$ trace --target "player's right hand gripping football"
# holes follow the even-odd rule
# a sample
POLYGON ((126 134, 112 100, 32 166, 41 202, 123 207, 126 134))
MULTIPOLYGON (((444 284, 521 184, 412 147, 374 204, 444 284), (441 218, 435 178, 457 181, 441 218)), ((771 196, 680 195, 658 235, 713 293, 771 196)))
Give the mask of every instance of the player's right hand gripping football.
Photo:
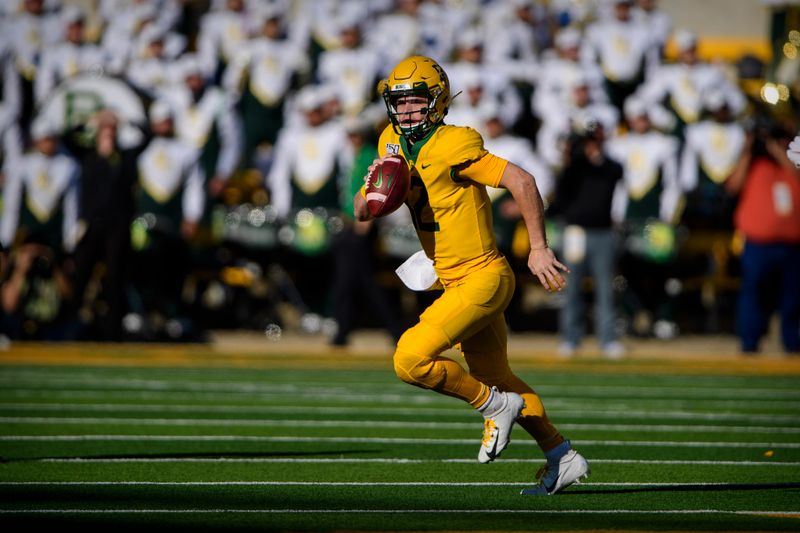
MULTIPOLYGON (((366 221, 374 218, 368 209, 366 200, 362 194, 363 188, 356 193, 354 200, 354 216, 357 221, 366 221)), ((376 169, 388 156, 374 159, 372 163, 368 168, 368 171, 364 179, 365 185, 368 187, 376 169)))

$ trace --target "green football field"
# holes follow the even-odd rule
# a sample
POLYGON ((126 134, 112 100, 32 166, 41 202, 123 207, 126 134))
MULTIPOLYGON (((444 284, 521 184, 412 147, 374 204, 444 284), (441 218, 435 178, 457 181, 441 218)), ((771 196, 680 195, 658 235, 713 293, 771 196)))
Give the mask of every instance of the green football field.
POLYGON ((520 496, 519 489, 532 485, 543 455, 523 431, 515 428, 509 448, 493 464, 481 465, 476 459, 482 428, 482 417, 460 401, 403 384, 394 377, 388 355, 362 356, 344 353, 226 354, 201 347, 91 346, 16 346, 0 356, 0 523, 4 531, 26 531, 39 526, 62 530, 143 531, 170 530, 440 530, 520 531, 541 530, 800 531, 800 372, 795 361, 740 361, 733 364, 670 359, 611 363, 600 360, 559 362, 555 359, 519 357, 511 363, 540 393, 553 421, 591 463, 590 480, 553 497, 520 496))

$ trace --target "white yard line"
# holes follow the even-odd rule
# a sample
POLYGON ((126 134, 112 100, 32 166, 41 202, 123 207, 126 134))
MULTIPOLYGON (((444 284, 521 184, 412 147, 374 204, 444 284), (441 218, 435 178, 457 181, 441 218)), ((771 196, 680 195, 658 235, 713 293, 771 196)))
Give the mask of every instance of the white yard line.
MULTIPOLYGON (((465 482, 349 482, 327 481, 174 481, 16 481, 0 481, 0 487, 5 486, 13 487, 18 486, 185 486, 189 487, 242 486, 282 487, 301 486, 332 486, 365 487, 397 486, 404 487, 469 487, 530 485, 535 482, 529 479, 515 482, 495 482, 487 481, 465 482)), ((617 487, 714 487, 722 488, 749 485, 757 486, 759 484, 716 482, 645 483, 627 482, 583 482, 578 486, 617 487)))
POLYGON ((54 508, 34 508, 32 509, 0 509, 0 514, 422 514, 552 514, 556 515, 571 514, 641 514, 645 515, 674 514, 689 514, 693 515, 704 514, 753 515, 800 517, 800 512, 795 510, 785 511, 706 509, 663 509, 659 510, 645 509, 492 509, 294 509, 253 509, 231 508, 203 509, 194 508, 184 509, 140 509, 54 508))
MULTIPOLYGON (((307 370, 281 370, 279 374, 264 370, 255 375, 265 377, 260 381, 249 371, 245 382, 262 384, 266 383, 287 384, 317 387, 331 383, 331 375, 335 376, 336 383, 351 383, 355 385, 382 387, 388 384, 396 384, 392 371, 388 368, 366 372, 337 370, 333 373, 327 371, 317 378, 310 376, 307 370)), ((63 369, 54 370, 44 367, 33 370, 8 367, 4 373, 4 378, 10 380, 66 379, 103 381, 109 378, 118 379, 119 369, 103 372, 70 368, 70 374, 66 377, 63 369)), ((719 376, 711 377, 699 375, 669 375, 657 374, 659 386, 684 387, 689 383, 692 387, 715 388, 721 386, 728 388, 750 385, 753 379, 748 376, 719 376)), ((227 372, 223 369, 206 370, 201 368, 198 372, 188 370, 170 369, 168 376, 163 375, 158 381, 212 381, 203 379, 204 376, 213 376, 213 382, 233 382, 242 381, 243 372, 227 372)), ((557 372, 542 373, 531 371, 523 371, 524 378, 530 377, 534 381, 546 381, 549 386, 574 386, 578 378, 587 376, 589 373, 557 372)), ((654 373, 626 373, 622 379, 616 374, 604 375, 604 384, 628 383, 630 379, 654 378, 654 373)), ((155 372, 152 368, 135 370, 126 368, 127 379, 147 379, 155 372)), ((785 388, 791 388, 792 384, 785 384, 792 377, 777 377, 769 377, 770 381, 783 379, 785 388)), ((592 375, 590 379, 596 379, 596 375, 592 375)))
MULTIPOLYGON (((397 395, 410 396, 420 393, 412 389, 405 389, 402 384, 388 383, 369 386, 357 383, 351 383, 322 387, 317 383, 309 384, 260 381, 256 382, 238 381, 192 381, 188 379, 164 380, 118 378, 99 376, 95 379, 75 379, 60 377, 40 377, 28 380, 12 376, 0 377, 0 382, 5 390, 34 387, 39 389, 49 387, 62 390, 66 388, 125 389, 157 391, 184 391, 248 393, 335 395, 359 393, 361 389, 384 390, 388 388, 397 388, 397 395)), ((537 391, 549 395, 597 397, 611 397, 662 398, 666 396, 677 398, 747 398, 800 399, 800 392, 790 387, 783 388, 701 387, 689 385, 677 385, 661 386, 657 384, 645 386, 622 386, 612 383, 605 385, 552 385, 546 384, 536 384, 537 391)), ((363 390, 364 394, 371 394, 373 390, 363 390)))
MULTIPOLYGON (((163 457, 147 458, 143 457, 121 458, 56 458, 38 459, 37 462, 60 463, 217 463, 308 464, 437 464, 474 464, 476 460, 463 458, 435 459, 379 458, 299 458, 277 457, 183 457, 167 458, 163 457)), ((614 459, 591 459, 591 465, 606 464, 670 465, 679 465, 696 466, 700 465, 715 466, 782 466, 800 466, 800 461, 744 461, 722 460, 636 460, 614 459)), ((519 459, 509 458, 502 459, 501 463, 543 464, 543 458, 519 459)))
MULTIPOLYGON (((292 443, 296 442, 317 443, 409 444, 454 445, 474 445, 477 439, 453 439, 366 437, 314 437, 292 436, 250 436, 228 435, 131 435, 88 434, 84 435, 0 435, 0 441, 63 442, 81 442, 113 441, 128 442, 151 441, 204 442, 239 441, 246 442, 281 442, 292 443)), ((571 439, 573 444, 585 446, 612 446, 696 448, 748 448, 771 449, 800 448, 800 443, 758 442, 687 441, 646 441, 571 439)), ((516 439, 514 445, 536 446, 537 442, 527 439, 516 439)))
MULTIPOLYGON (((87 403, 71 403, 55 402, 27 403, 17 402, 15 403, 0 403, 0 409, 14 411, 48 411, 63 412, 68 411, 111 412, 204 413, 257 413, 268 414, 291 413, 308 413, 310 408, 306 406, 219 405, 175 404, 87 403)), ((605 417, 614 419, 637 418, 653 418, 687 420, 720 420, 750 422, 763 422, 768 421, 800 424, 800 416, 794 415, 723 413, 685 411, 666 411, 659 409, 567 409, 556 408, 547 410, 551 417, 566 417, 571 416, 589 418, 605 417)), ((345 406, 337 407, 321 406, 312 408, 315 413, 417 416, 425 415, 464 418, 476 418, 474 410, 458 405, 451 408, 397 407, 379 407, 371 406, 351 407, 345 406)))
MULTIPOLYGON (((456 405, 452 399, 435 394, 368 394, 358 394, 351 391, 347 394, 327 394, 305 391, 288 394, 284 392, 259 392, 235 393, 227 392, 159 390, 45 390, 37 388, 16 388, 4 387, 0 392, 1 397, 60 399, 70 400, 81 399, 106 400, 110 398, 152 401, 157 399, 166 401, 191 400, 206 402, 218 400, 229 402, 233 399, 245 400, 249 402, 266 401, 272 403, 286 402, 287 398, 294 400, 360 403, 370 404, 436 405, 447 406, 456 405)), ((717 407, 727 409, 753 409, 757 408, 772 409, 779 408, 796 410, 800 405, 800 401, 787 401, 768 396, 750 399, 666 398, 660 396, 652 398, 635 398, 633 404, 611 396, 582 398, 578 396, 565 396, 559 391, 547 395, 547 407, 563 405, 574 406, 579 409, 588 402, 595 405, 600 402, 624 409, 631 405, 640 407, 644 404, 665 405, 686 404, 701 401, 704 408, 717 407)))
MULTIPOLYGON (((124 426, 172 426, 195 427, 206 426, 221 427, 286 427, 309 428, 376 428, 473 430, 476 423, 441 422, 353 420, 328 420, 244 419, 163 418, 88 417, 0 417, 0 423, 13 424, 115 425, 124 426)), ((598 430, 608 432, 676 432, 735 433, 800 434, 800 427, 770 426, 731 426, 697 425, 599 424, 578 424, 562 423, 558 426, 563 430, 598 430)))

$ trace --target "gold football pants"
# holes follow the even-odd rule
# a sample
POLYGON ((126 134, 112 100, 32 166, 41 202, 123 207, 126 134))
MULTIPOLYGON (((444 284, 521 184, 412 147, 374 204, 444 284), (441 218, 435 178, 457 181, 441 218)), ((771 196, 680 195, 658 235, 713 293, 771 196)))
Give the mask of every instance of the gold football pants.
POLYGON ((536 439, 545 451, 564 441, 549 420, 540 399, 533 389, 511 372, 507 356, 507 332, 503 313, 510 301, 515 288, 515 277, 505 258, 500 258, 484 268, 446 286, 443 294, 421 314, 419 323, 405 332, 398 343, 394 358, 394 369, 400 379, 410 384, 462 399, 477 408, 488 399, 491 385, 501 390, 519 393, 525 399, 525 405, 518 423, 536 439), (458 344, 469 369, 468 373, 458 362, 440 355, 443 351, 458 344))

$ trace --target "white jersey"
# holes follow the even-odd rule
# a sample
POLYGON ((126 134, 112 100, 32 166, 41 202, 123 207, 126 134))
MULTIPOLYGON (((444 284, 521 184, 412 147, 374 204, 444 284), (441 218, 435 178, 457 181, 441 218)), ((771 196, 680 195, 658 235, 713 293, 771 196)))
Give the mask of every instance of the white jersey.
POLYGON ((311 127, 305 124, 298 124, 288 127, 281 131, 275 146, 273 163, 265 182, 271 193, 271 200, 279 216, 284 217, 289 213, 292 207, 292 183, 305 193, 311 195, 319 191, 331 179, 336 179, 334 173, 337 167, 342 168, 347 165, 350 158, 350 148, 343 125, 339 121, 331 120, 317 127, 311 127))
POLYGON ((186 46, 186 38, 168 30, 176 24, 181 15, 179 3, 175 0, 155 0, 148 2, 132 2, 128 0, 103 0, 100 8, 102 16, 107 22, 107 26, 103 34, 102 47, 110 57, 109 70, 115 74, 123 74, 130 61, 145 59, 148 41, 145 37, 149 27, 159 28, 165 32, 162 36, 164 48, 163 57, 173 59, 183 52, 186 46), (153 20, 146 25, 142 23, 149 20, 153 20))
POLYGON ((624 166, 624 188, 618 188, 612 204, 612 216, 617 221, 624 220, 629 201, 639 201, 660 183, 662 188, 659 200, 659 212, 653 214, 665 222, 673 222, 678 211, 682 191, 678 178, 678 142, 676 138, 656 131, 651 131, 643 134, 633 133, 611 139, 606 146, 608 154, 624 166))
POLYGON ((367 45, 378 52, 379 64, 384 66, 380 73, 381 77, 387 77, 391 68, 407 57, 418 53, 421 42, 421 23, 419 19, 402 13, 388 13, 378 17, 374 24, 367 31, 365 38, 367 45))
POLYGON ((684 123, 692 123, 698 121, 702 108, 702 100, 704 95, 711 91, 721 91, 731 111, 736 114, 743 110, 746 102, 744 95, 734 84, 729 81, 720 67, 705 63, 690 65, 681 63, 663 66, 654 71, 637 93, 649 106, 661 106, 663 101, 667 98, 671 107, 684 123))
POLYGON ((493 66, 511 80, 532 85, 536 83, 541 72, 537 51, 536 36, 534 28, 528 23, 519 18, 514 11, 513 6, 500 4, 494 11, 498 15, 485 17, 482 30, 484 35, 483 56, 483 63, 493 66))
POLYGON ((592 103, 582 108, 573 106, 565 108, 553 109, 551 113, 547 114, 537 134, 537 148, 544 159, 552 168, 558 168, 562 166, 562 141, 570 135, 575 125, 589 117, 596 119, 602 124, 607 138, 613 137, 616 133, 620 118, 618 110, 610 104, 602 103, 592 103))
POLYGON ((77 211, 77 183, 79 167, 72 158, 61 153, 50 157, 38 152, 23 155, 14 165, 9 165, 3 200, 3 212, 0 221, 0 238, 4 248, 10 248, 18 227, 20 214, 23 204, 33 215, 37 221, 44 224, 61 208, 63 208, 62 243, 65 250, 72 251, 76 243, 77 211))
POLYGON ((223 86, 230 94, 240 94, 242 82, 246 72, 249 83, 249 90, 264 106, 275 106, 283 100, 289 90, 293 74, 307 70, 308 62, 302 50, 296 46, 294 42, 286 40, 277 41, 266 38, 259 38, 250 41, 239 50, 225 72, 223 86))
POLYGON ((467 98, 461 101, 457 99, 449 109, 445 121, 448 124, 458 126, 469 127, 478 131, 484 138, 486 133, 485 126, 485 118, 484 109, 490 108, 493 109, 497 108, 496 104, 489 103, 490 98, 485 98, 473 105, 467 98))
POLYGON ((330 84, 336 88, 344 113, 354 115, 361 111, 373 97, 381 66, 377 54, 366 46, 353 49, 339 49, 323 52, 320 57, 317 74, 321 83, 330 84))
POLYGON ((721 185, 727 180, 737 163, 744 147, 746 134, 742 126, 737 123, 719 123, 708 119, 688 126, 686 130, 685 141, 680 166, 680 181, 684 191, 692 191, 698 186, 701 169, 714 183, 721 185))
POLYGON ((660 9, 654 9, 649 12, 638 7, 634 7, 631 14, 634 21, 645 27, 656 43, 660 46, 664 46, 672 32, 673 23, 671 15, 660 9))
POLYGON ((22 93, 20 79, 20 75, 16 69, 13 55, 13 51, 10 43, 1 43, 0 48, 0 79, 2 86, 2 90, 0 93, 0 103, 4 108, 6 113, 11 113, 15 118, 20 114, 22 106, 22 93))
POLYGON ((62 82, 72 78, 82 72, 93 72, 102 73, 107 63, 107 54, 97 46, 89 44, 78 45, 70 42, 66 42, 46 48, 43 52, 34 85, 34 90, 36 102, 41 104, 53 89, 62 82))
POLYGON ((513 6, 500 4, 494 11, 498 16, 486 16, 485 21, 485 32, 487 38, 484 45, 484 61, 488 63, 502 62, 511 60, 515 60, 521 63, 529 63, 536 64, 538 60, 535 30, 531 25, 518 17, 513 6))
POLYGON ((607 79, 614 82, 626 82, 633 81, 642 71, 643 67, 649 69, 658 64, 658 46, 648 32, 647 27, 633 21, 623 22, 614 19, 608 19, 593 24, 587 28, 585 43, 585 56, 588 62, 597 61, 607 79))
POLYGON ((139 183, 143 190, 155 201, 162 204, 172 199, 179 190, 183 187, 182 207, 183 219, 194 222, 199 220, 203 212, 205 199, 204 192, 204 180, 198 164, 198 150, 184 141, 175 138, 155 137, 139 157, 137 162, 139 183))
POLYGON ((17 71, 24 77, 32 81, 36 75, 40 60, 40 53, 45 48, 59 43, 63 35, 63 28, 59 16, 55 14, 45 14, 37 16, 26 13, 22 13, 12 18, 5 27, 7 35, 3 35, 13 47, 17 71))
POLYGON ((454 97, 460 92, 466 92, 477 78, 483 90, 483 98, 487 100, 493 99, 499 104, 501 117, 504 123, 509 126, 515 123, 522 112, 523 102, 508 76, 504 72, 493 65, 485 64, 478 64, 462 61, 442 66, 449 78, 454 107, 465 104, 459 100, 468 98, 464 95, 454 97))
POLYGON ((115 29, 126 27, 128 35, 134 33, 134 28, 141 25, 144 20, 154 18, 152 23, 161 28, 172 28, 176 26, 182 15, 182 0, 150 0, 143 2, 136 0, 100 0, 99 12, 101 17, 109 24, 115 24, 115 29))
POLYGON ((169 59, 162 57, 151 57, 132 60, 127 69, 126 76, 127 80, 135 87, 151 97, 155 97, 159 91, 163 91, 168 87, 179 84, 182 80, 178 63, 169 59))
POLYGON ((233 11, 225 10, 224 11, 212 12, 204 16, 201 22, 197 45, 197 52, 205 72, 210 75, 216 71, 220 58, 227 63, 233 60, 238 49, 245 44, 251 31, 251 21, 246 12, 238 13, 233 11))
MULTIPOLYGON (((23 140, 21 132, 16 122, 17 110, 12 108, 3 101, 0 105, 0 150, 2 153, 2 169, 0 172, 7 175, 23 155, 23 140)), ((0 194, 2 194, 2 188, 0 188, 0 194)))
MULTIPOLYGON (((484 136, 484 146, 489 152, 510 162, 522 168, 534 176, 538 190, 543 198, 547 198, 552 193, 554 186, 553 176, 549 167, 537 154, 528 140, 511 134, 504 134, 494 138, 484 136)), ((487 187, 490 196, 493 200, 502 193, 504 189, 498 189, 487 187)))
POLYGON ((588 84, 592 102, 607 102, 607 97, 604 87, 604 80, 602 72, 597 65, 577 62, 561 58, 553 58, 543 61, 539 82, 532 98, 532 109, 542 120, 555 110, 560 110, 568 107, 573 97, 573 91, 579 79, 588 84))
POLYGON ((221 147, 216 170, 217 175, 228 177, 232 174, 238 164, 241 151, 241 131, 239 120, 230 97, 219 88, 211 87, 206 89, 199 101, 195 102, 188 88, 182 86, 165 90, 162 96, 172 103, 175 114, 175 128, 177 136, 199 150, 204 147, 215 125, 220 137, 221 147))
POLYGON ((325 50, 331 50, 341 46, 340 35, 343 22, 347 24, 359 21, 371 20, 374 14, 389 11, 392 6, 387 4, 387 0, 293 0, 296 14, 305 21, 316 42, 325 50))
POLYGON ((450 58, 455 47, 455 41, 459 28, 469 27, 469 19, 457 8, 455 3, 423 2, 419 9, 419 17, 421 24, 421 39, 419 53, 432 58, 440 63, 450 58))

